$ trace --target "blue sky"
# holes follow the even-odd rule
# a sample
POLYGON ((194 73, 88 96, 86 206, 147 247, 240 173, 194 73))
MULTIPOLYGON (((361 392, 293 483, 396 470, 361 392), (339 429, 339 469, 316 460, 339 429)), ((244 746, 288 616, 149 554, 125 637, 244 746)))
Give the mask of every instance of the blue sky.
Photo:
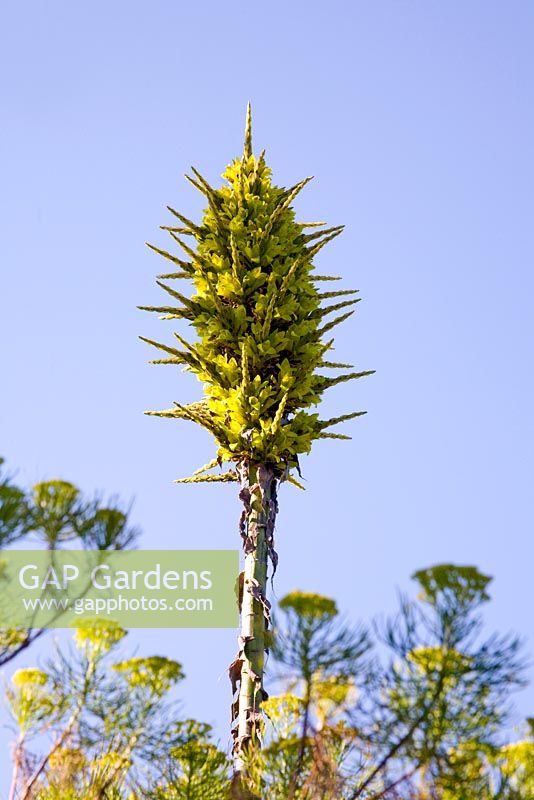
MULTIPOLYGON (((143 528, 146 548, 238 547, 238 502, 232 486, 188 487, 171 483, 212 457, 210 438, 185 423, 148 419, 142 411, 198 398, 199 385, 179 371, 147 366, 151 354, 136 336, 166 337, 164 324, 135 308, 161 299, 153 280, 162 263, 142 243, 166 241, 157 226, 168 223, 167 203, 194 219, 201 212, 201 200, 182 178, 192 162, 213 182, 241 147, 246 101, 253 101, 255 148, 265 148, 278 183, 288 186, 311 173, 317 177, 296 202, 300 217, 346 223, 346 233, 320 255, 321 270, 341 274, 364 298, 355 315, 338 332, 336 357, 378 371, 374 377, 337 388, 327 400, 327 413, 366 408, 369 415, 352 423, 353 442, 321 442, 304 464, 307 493, 283 486, 277 537, 280 562, 275 589, 278 596, 295 587, 331 594, 354 619, 394 609, 397 587, 408 590, 413 570, 442 560, 474 564, 495 577, 488 623, 532 637, 533 338, 534 8, 530 2, 297 2, 183 4, 167 0, 80 4, 42 1, 28 4, 6 2, 0 13, 1 161, 0 228, 2 239, 0 449, 23 481, 62 476, 89 491, 101 489, 135 499, 133 518, 143 528)), ((216 723, 224 744, 230 695, 225 670, 236 648, 233 631, 131 632, 131 646, 181 659, 189 677, 184 689, 187 712, 216 723)), ((534 691, 527 691, 518 702, 524 714, 534 711, 534 691)))

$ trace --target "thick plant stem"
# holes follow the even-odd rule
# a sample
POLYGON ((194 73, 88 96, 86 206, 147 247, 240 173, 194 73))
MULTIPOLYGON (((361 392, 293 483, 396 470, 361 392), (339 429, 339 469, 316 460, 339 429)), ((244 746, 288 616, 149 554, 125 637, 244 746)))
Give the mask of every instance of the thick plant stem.
POLYGON ((236 776, 241 777, 245 774, 245 757, 247 749, 260 746, 261 726, 261 703, 267 696, 263 687, 263 682, 266 646, 266 634, 270 621, 270 605, 266 597, 267 576, 269 558, 276 569, 276 554, 274 548, 274 528, 277 509, 276 487, 277 481, 273 469, 264 464, 244 464, 240 466, 241 488, 240 496, 244 507, 241 519, 241 531, 245 556, 244 571, 242 575, 241 624, 238 657, 231 667, 230 672, 234 690, 238 689, 238 695, 233 707, 234 737, 234 764, 236 776))

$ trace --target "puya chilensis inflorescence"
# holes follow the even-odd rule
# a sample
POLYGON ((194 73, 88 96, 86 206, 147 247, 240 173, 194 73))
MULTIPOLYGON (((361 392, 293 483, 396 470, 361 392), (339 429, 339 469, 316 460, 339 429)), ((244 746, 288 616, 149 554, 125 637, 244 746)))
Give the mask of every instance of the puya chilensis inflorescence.
POLYGON ((317 274, 312 262, 321 249, 341 233, 343 226, 324 228, 324 223, 298 223, 291 205, 310 177, 287 189, 273 185, 263 152, 256 158, 252 152, 250 105, 247 112, 244 153, 224 171, 225 185, 215 189, 194 169, 188 180, 206 197, 207 207, 199 225, 169 207, 177 223, 164 228, 184 253, 180 257, 152 245, 148 246, 173 264, 173 271, 159 277, 158 284, 170 296, 169 305, 141 308, 161 314, 163 319, 187 320, 197 335, 192 343, 176 332, 174 346, 144 339, 166 355, 152 363, 181 365, 203 382, 204 398, 186 405, 175 402, 173 408, 148 414, 194 421, 212 434, 217 444, 216 458, 180 482, 239 481, 243 509, 239 525, 245 557, 239 588, 241 623, 238 654, 228 669, 233 689, 232 720, 236 785, 247 780, 246 758, 250 747, 259 745, 262 729, 261 703, 266 699, 263 677, 271 608, 266 596, 268 561, 276 569, 277 557, 274 545, 278 482, 287 480, 298 485, 299 455, 308 453, 314 441, 322 438, 349 439, 329 429, 365 412, 358 411, 323 420, 314 409, 328 388, 372 373, 328 360, 333 344, 330 331, 353 313, 357 290, 326 290, 337 277, 317 274), (173 287, 180 280, 190 281, 195 291, 187 296, 173 287), (227 471, 216 471, 226 463, 227 471))
POLYGON ((340 278, 315 273, 312 261, 322 248, 342 232, 343 226, 324 228, 322 223, 298 223, 291 203, 312 178, 307 178, 289 189, 273 186, 263 151, 258 158, 252 154, 251 119, 249 105, 243 156, 228 167, 223 175, 228 184, 214 189, 195 168, 187 179, 208 201, 201 224, 196 224, 169 207, 178 224, 164 227, 186 256, 179 257, 153 245, 148 246, 173 264, 174 271, 159 276, 158 285, 169 295, 169 305, 140 307, 170 320, 187 320, 197 333, 197 340, 191 343, 176 332, 174 347, 141 337, 167 356, 151 363, 181 365, 200 379, 204 387, 204 399, 185 405, 175 402, 171 409, 146 413, 196 422, 212 434, 218 447, 215 459, 183 482, 225 481, 240 480, 235 467, 224 473, 211 471, 224 462, 269 464, 279 478, 294 481, 299 455, 309 453, 314 440, 324 438, 347 439, 351 437, 329 430, 334 426, 366 412, 356 411, 332 419, 322 419, 314 410, 326 390, 339 383, 370 375, 371 371, 352 371, 352 365, 330 361, 327 356, 333 345, 331 330, 352 315, 358 290, 321 290, 340 278), (184 295, 173 286, 183 279, 195 287, 192 295, 184 295))

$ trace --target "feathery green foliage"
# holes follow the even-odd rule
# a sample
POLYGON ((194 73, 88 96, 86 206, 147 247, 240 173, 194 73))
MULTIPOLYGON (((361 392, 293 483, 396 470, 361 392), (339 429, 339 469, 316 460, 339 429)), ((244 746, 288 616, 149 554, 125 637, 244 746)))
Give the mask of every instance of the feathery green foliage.
POLYGON ((21 800, 122 800, 150 780, 152 785, 159 775, 158 764, 174 759, 174 751, 184 744, 184 735, 172 718, 176 716, 176 710, 168 699, 169 692, 184 678, 180 663, 161 656, 114 661, 115 654, 126 633, 116 622, 98 618, 81 622, 74 634, 76 650, 58 649, 54 658, 47 661, 44 669, 21 669, 15 673, 6 693, 11 714, 20 732, 15 746, 11 796, 21 800))
POLYGON ((503 746, 511 692, 522 685, 524 664, 516 638, 493 635, 485 639, 478 609, 489 599, 487 589, 491 579, 473 567, 444 564, 416 572, 414 577, 424 593, 414 602, 403 598, 399 615, 386 624, 378 638, 379 652, 372 650, 373 638, 360 627, 353 628, 338 616, 335 602, 320 595, 293 591, 280 601, 272 652, 280 673, 282 694, 268 699, 263 705, 266 715, 263 749, 245 753, 249 760, 248 779, 255 796, 278 800, 394 800, 402 798, 417 800, 529 800, 532 796, 534 765, 533 727, 526 739, 503 746))
MULTIPOLYGON (((11 476, 3 470, 4 460, 0 457, 0 547, 4 548, 21 542, 30 536, 48 550, 53 551, 67 543, 73 543, 85 549, 122 550, 133 544, 139 533, 129 522, 129 509, 123 509, 114 498, 106 502, 100 497, 88 497, 70 482, 57 479, 39 482, 28 490, 15 485, 11 476)), ((25 629, 21 628, 0 629, 0 666, 8 664, 45 632, 44 628, 25 629)))
POLYGON ((344 620, 332 598, 294 590, 279 603, 271 651, 281 693, 262 701, 263 749, 246 748, 243 755, 247 767, 239 796, 231 779, 229 758, 214 744, 210 727, 198 721, 180 718, 168 694, 183 678, 181 664, 161 656, 119 658, 125 631, 113 621, 85 620, 75 632, 76 651, 63 650, 41 667, 15 671, 6 698, 19 733, 13 752, 13 785, 20 800, 221 800, 228 797, 280 800, 430 800, 532 800, 534 785, 534 722, 528 719, 514 742, 508 736, 510 694, 522 684, 523 661, 514 638, 484 634, 479 612, 488 597, 489 578, 474 568, 444 564, 415 573, 416 581, 427 593, 414 601, 403 598, 398 616, 385 625, 367 629, 344 620))

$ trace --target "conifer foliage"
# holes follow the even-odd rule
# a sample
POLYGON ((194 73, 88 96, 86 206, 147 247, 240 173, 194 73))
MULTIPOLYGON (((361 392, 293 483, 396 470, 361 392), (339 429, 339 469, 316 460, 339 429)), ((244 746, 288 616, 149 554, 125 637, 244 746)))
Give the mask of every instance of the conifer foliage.
POLYGON ((330 428, 365 413, 357 410, 332 419, 322 419, 316 409, 325 391, 337 384, 367 376, 371 371, 355 371, 352 365, 334 362, 327 356, 333 347, 332 330, 354 313, 357 289, 327 290, 338 277, 318 274, 313 261, 322 248, 340 234, 344 226, 324 227, 324 223, 297 223, 292 203, 311 178, 307 178, 288 189, 273 185, 263 151, 257 158, 252 151, 251 111, 248 105, 243 156, 233 161, 223 174, 226 184, 214 189, 195 168, 187 179, 206 199, 207 206, 199 225, 169 206, 175 224, 163 227, 182 251, 179 256, 150 244, 150 248, 172 264, 172 271, 159 276, 158 284, 168 297, 168 305, 141 307, 170 320, 187 320, 197 336, 190 342, 176 331, 173 346, 141 337, 165 355, 152 363, 178 365, 193 373, 203 384, 203 398, 187 405, 176 401, 170 409, 147 413, 195 422, 213 435, 217 447, 214 459, 181 482, 240 482, 243 511, 240 525, 245 554, 240 651, 229 672, 239 696, 235 705, 235 737, 237 754, 255 737, 259 729, 259 704, 265 695, 262 682, 266 627, 269 620, 269 605, 265 595, 269 555, 275 569, 274 524, 277 511, 277 484, 285 479, 298 485, 299 456, 309 452, 314 441, 323 438, 346 439, 351 438, 330 428), (188 295, 175 288, 182 281, 194 288, 188 295))

